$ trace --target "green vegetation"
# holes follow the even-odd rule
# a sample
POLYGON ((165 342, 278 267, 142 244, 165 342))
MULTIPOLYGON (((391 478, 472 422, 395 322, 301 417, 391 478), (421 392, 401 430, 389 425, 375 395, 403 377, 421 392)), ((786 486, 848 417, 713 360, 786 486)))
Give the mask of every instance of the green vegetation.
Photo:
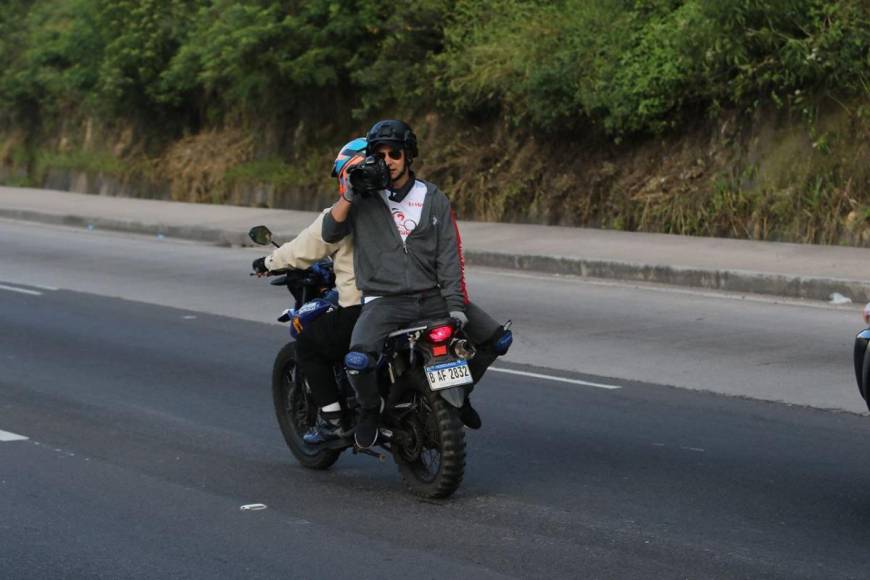
POLYGON ((491 0, 461 3, 455 22, 447 31, 447 49, 436 58, 450 102, 463 111, 507 111, 515 120, 541 129, 600 127, 619 138, 636 132, 657 133, 680 126, 689 114, 702 110, 714 113, 724 107, 752 108, 766 102, 784 105, 804 103, 807 94, 867 94, 870 89, 870 18, 867 3, 860 0, 835 2, 812 0, 735 0, 716 2, 702 0, 570 1, 557 3, 491 0))
MULTIPOLYGON (((185 178, 168 177, 180 187, 191 187, 197 154, 181 160, 164 159, 173 144, 206 132, 242 130, 255 137, 242 156, 219 163, 207 189, 213 193, 219 181, 268 183, 278 187, 319 188, 329 149, 382 114, 426 120, 430 149, 442 156, 426 168, 456 187, 457 202, 474 215, 491 219, 519 219, 523 214, 554 222, 552 208, 591 171, 563 150, 610 150, 610 161, 655 141, 722 125, 757 126, 759 117, 773 117, 801 127, 811 143, 812 162, 795 172, 775 160, 768 165, 735 152, 746 140, 721 143, 733 167, 718 167, 700 186, 656 196, 641 191, 619 194, 620 175, 603 174, 577 209, 575 223, 689 233, 837 241, 848 214, 852 229, 867 222, 868 184, 848 146, 865 138, 870 104, 870 7, 866 0, 430 0, 383 2, 368 0, 7 0, 0 14, 0 133, 23 132, 30 170, 47 165, 94 171, 125 171, 101 154, 91 158, 44 152, 63 135, 80 151, 105 150, 184 170, 185 178), (468 148, 496 142, 515 153, 532 141, 540 155, 553 158, 550 166, 530 156, 524 168, 501 167, 497 151, 470 153, 468 148), (92 121, 104 137, 131 126, 136 142, 125 149, 84 139, 81 127, 92 121), (832 131, 818 125, 833 104, 849 118, 832 131), (536 193, 525 213, 512 214, 533 187, 548 187, 549 201, 536 193), (460 134, 467 155, 450 158, 460 134), (799 206, 801 218, 779 219, 799 206), (455 136, 451 144, 435 126, 455 136)), ((0 163, 21 166, 20 158, 0 155, 0 163)))
POLYGON ((286 188, 290 187, 311 189, 321 185, 323 181, 323 159, 318 156, 311 156, 307 162, 299 165, 291 164, 281 158, 273 157, 241 163, 230 167, 224 174, 224 179, 230 187, 240 185, 265 184, 279 188, 286 188))
POLYGON ((127 164, 107 152, 83 151, 79 150, 62 152, 40 150, 36 157, 36 173, 41 174, 47 168, 62 169, 72 169, 81 171, 114 175, 121 175, 127 168, 127 164))
POLYGON ((784 106, 804 103, 807 96, 865 94, 870 90, 870 20, 865 0, 611 0, 599 3, 593 0, 428 0, 388 3, 365 0, 9 0, 0 16, 0 101, 5 122, 39 115, 45 118, 80 108, 106 119, 135 118, 189 129, 242 115, 286 117, 297 111, 344 105, 363 112, 391 105, 410 110, 434 107, 470 115, 505 115, 521 126, 539 130, 599 128, 614 136, 660 132, 680 126, 697 109, 715 112, 724 107, 753 107, 768 101, 784 106))

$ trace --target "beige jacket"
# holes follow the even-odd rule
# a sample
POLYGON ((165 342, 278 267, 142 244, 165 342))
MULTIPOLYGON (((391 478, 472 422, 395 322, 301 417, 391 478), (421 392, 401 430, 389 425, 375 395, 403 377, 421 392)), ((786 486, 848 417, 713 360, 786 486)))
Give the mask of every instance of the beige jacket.
POLYGON ((330 211, 326 209, 306 228, 293 240, 282 245, 266 258, 265 265, 270 270, 289 268, 304 269, 319 261, 331 256, 334 262, 334 270, 336 278, 336 285, 339 295, 339 303, 343 308, 361 304, 362 295, 357 287, 353 264, 353 244, 351 235, 335 243, 327 243, 323 241, 321 234, 324 215, 330 211))

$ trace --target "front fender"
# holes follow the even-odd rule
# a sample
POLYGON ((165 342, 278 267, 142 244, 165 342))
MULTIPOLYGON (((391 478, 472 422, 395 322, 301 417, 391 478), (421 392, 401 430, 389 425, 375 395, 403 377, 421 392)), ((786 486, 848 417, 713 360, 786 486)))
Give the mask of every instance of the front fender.
POLYGON ((868 400, 868 390, 870 390, 870 356, 867 355, 870 350, 870 327, 858 333, 855 339, 853 356, 856 379, 860 393, 870 409, 870 400, 868 400))

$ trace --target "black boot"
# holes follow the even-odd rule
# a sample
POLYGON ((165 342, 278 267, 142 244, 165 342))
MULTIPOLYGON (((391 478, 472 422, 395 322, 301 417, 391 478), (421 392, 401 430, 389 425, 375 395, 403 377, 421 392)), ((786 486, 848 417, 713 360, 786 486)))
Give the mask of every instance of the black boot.
POLYGON ((364 449, 370 448, 377 442, 379 431, 380 419, 383 403, 377 407, 366 409, 361 409, 354 436, 357 447, 364 449))
POLYGON ((362 370, 353 371, 349 369, 347 376, 356 394, 360 407, 360 411, 354 436, 356 444, 359 448, 366 449, 374 445, 377 440, 380 421, 380 415, 383 408, 383 401, 378 393, 378 387, 376 375, 373 368, 362 370))
POLYGON ((459 416, 463 424, 468 428, 476 430, 481 428, 482 424, 481 418, 475 409, 471 406, 470 402, 467 398, 464 404, 459 411, 459 416))

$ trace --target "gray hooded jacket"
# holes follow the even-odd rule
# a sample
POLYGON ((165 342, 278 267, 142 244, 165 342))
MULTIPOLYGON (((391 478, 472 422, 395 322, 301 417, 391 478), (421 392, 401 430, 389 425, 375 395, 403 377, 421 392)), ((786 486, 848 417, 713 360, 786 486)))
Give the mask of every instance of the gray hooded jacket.
POLYGON ((379 195, 360 196, 352 203, 348 219, 339 223, 327 212, 323 221, 322 239, 328 243, 337 242, 353 232, 354 238, 354 265, 359 289, 367 296, 384 296, 421 293, 435 288, 439 288, 451 311, 464 311, 468 300, 464 276, 464 263, 458 229, 447 197, 434 185, 419 179, 427 188, 419 224, 403 242, 388 206, 379 195))

